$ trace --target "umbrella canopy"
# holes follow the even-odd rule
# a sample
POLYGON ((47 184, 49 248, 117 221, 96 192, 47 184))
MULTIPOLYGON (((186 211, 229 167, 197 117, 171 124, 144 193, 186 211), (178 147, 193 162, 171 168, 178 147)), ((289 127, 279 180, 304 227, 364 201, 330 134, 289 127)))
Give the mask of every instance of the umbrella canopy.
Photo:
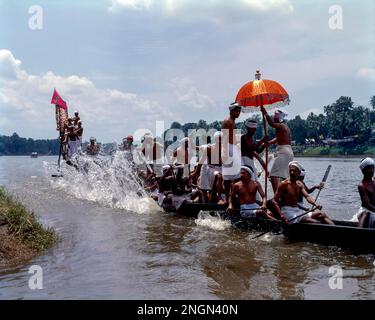
POLYGON ((259 110, 255 107, 260 107, 261 104, 265 107, 272 108, 281 107, 286 105, 290 102, 288 93, 286 91, 278 82, 271 80, 260 80, 261 75, 259 70, 257 70, 255 76, 256 80, 249 82, 242 86, 238 93, 235 101, 241 106, 243 112, 254 112, 259 110))
MULTIPOLYGON (((260 106, 266 107, 269 109, 284 106, 290 103, 289 96, 285 89, 278 83, 272 80, 261 80, 261 74, 259 70, 257 70, 255 76, 255 80, 247 83, 243 86, 242 86, 237 95, 235 102, 239 104, 242 108, 242 112, 253 112, 258 111, 260 106)), ((265 195, 267 199, 268 179, 268 141, 266 145, 265 155, 266 159, 265 182, 265 195)), ((263 124, 265 137, 268 137, 268 135, 265 115, 263 113, 263 124)))

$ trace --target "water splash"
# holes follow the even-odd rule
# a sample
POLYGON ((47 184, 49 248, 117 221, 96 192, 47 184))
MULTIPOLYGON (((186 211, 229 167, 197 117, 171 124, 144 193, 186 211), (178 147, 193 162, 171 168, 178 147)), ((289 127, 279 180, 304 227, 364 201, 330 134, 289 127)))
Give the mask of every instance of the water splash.
POLYGON ((198 215, 198 219, 195 219, 195 223, 199 226, 207 228, 214 230, 221 231, 225 230, 231 227, 231 225, 230 221, 222 219, 218 214, 213 215, 209 212, 201 211, 198 215))
MULTIPOLYGON (((79 155, 72 161, 75 166, 70 166, 62 162, 60 172, 62 177, 51 179, 52 187, 58 189, 62 190, 68 194, 79 199, 91 201, 116 209, 123 209, 138 213, 142 213, 160 211, 154 200, 148 197, 142 186, 140 179, 134 173, 134 169, 123 151, 117 151, 111 156, 100 156, 93 157, 85 155, 79 155)), ((44 161, 45 170, 50 178, 52 172, 56 174, 56 165, 44 161)))

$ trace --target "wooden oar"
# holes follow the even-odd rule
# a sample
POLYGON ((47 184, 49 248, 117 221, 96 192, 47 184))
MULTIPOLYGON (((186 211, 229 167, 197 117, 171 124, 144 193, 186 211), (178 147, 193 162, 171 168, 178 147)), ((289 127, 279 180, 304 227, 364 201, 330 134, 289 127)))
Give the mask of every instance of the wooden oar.
MULTIPOLYGON (((293 218, 288 220, 288 224, 293 221, 298 219, 303 216, 304 216, 309 213, 315 211, 317 208, 313 205, 310 210, 307 211, 293 218)), ((323 178, 322 183, 324 183, 326 182, 330 171, 332 166, 330 165, 329 165, 326 170, 325 174, 323 178)), ((273 230, 269 230, 264 232, 263 232, 252 238, 253 239, 259 238, 260 237, 267 233, 268 233, 273 230)), ((319 191, 316 197, 315 196, 315 200, 316 202, 320 194, 321 189, 319 189, 319 191)), ((283 222, 279 220, 279 223, 283 223, 283 222)))

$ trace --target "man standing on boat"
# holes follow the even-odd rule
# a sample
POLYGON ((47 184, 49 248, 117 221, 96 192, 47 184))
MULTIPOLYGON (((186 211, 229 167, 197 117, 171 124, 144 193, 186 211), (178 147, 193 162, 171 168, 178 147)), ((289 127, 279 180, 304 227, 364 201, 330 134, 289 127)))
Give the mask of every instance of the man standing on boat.
POLYGON ((288 169, 288 163, 293 160, 294 156, 291 145, 291 134, 290 130, 287 125, 283 121, 287 114, 278 109, 275 113, 273 119, 268 115, 264 107, 262 105, 261 110, 265 116, 269 125, 276 130, 276 138, 270 141, 270 144, 277 143, 276 156, 274 163, 270 172, 270 178, 274 193, 276 192, 281 181, 288 178, 289 174, 288 169))
POLYGON ((223 204, 222 197, 221 199, 223 188, 222 165, 222 159, 221 155, 222 151, 222 132, 218 131, 214 134, 214 144, 203 147, 200 153, 201 156, 196 170, 194 174, 200 175, 200 189, 206 191, 210 191, 210 202, 214 203, 223 204))
POLYGON ((77 128, 75 130, 77 137, 77 146, 79 152, 81 149, 82 143, 83 129, 81 120, 79 120, 77 126, 77 128))
POLYGON ((360 195, 361 201, 361 205, 359 217, 359 227, 375 228, 375 184, 374 173, 375 163, 373 159, 369 158, 364 158, 360 164, 360 168, 363 174, 363 178, 361 182, 358 186, 358 191, 360 195))
POLYGON ((292 219, 296 219, 290 222, 291 223, 318 223, 320 222, 328 224, 333 224, 332 220, 325 215, 323 217, 320 212, 313 212, 307 213, 297 219, 296 218, 306 212, 298 207, 298 203, 301 195, 312 205, 317 209, 321 210, 322 206, 316 203, 314 199, 310 197, 305 189, 303 184, 298 178, 303 168, 297 161, 293 161, 288 164, 289 170, 289 178, 281 182, 277 190, 273 200, 273 204, 277 214, 279 215, 286 224, 292 219))
POLYGON ((148 165, 147 166, 147 171, 149 171, 149 167, 154 172, 148 172, 154 174, 158 177, 162 176, 162 170, 164 163, 164 149, 162 145, 153 138, 151 134, 146 133, 143 137, 141 148, 141 152, 144 157, 144 161, 146 161, 148 165))
POLYGON ((241 111, 241 107, 238 103, 233 103, 229 106, 230 116, 222 122, 223 141, 223 161, 222 172, 224 180, 224 185, 226 200, 229 204, 231 187, 233 180, 240 178, 241 158, 241 149, 237 146, 236 129, 236 125, 235 121, 240 115, 241 111))
POLYGON ((256 120, 251 119, 247 119, 244 124, 247 130, 247 132, 241 136, 241 147, 242 165, 244 165, 252 168, 257 178, 257 171, 254 162, 254 158, 256 158, 264 169, 266 169, 266 165, 262 159, 259 155, 263 150, 262 145, 264 143, 264 139, 259 141, 260 142, 255 142, 253 137, 256 131, 258 125, 256 120))

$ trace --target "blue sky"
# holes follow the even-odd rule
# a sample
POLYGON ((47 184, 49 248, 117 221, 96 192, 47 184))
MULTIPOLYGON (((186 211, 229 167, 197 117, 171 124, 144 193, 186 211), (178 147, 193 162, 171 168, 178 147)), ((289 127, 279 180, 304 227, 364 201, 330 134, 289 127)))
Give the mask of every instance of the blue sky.
POLYGON ((210 0, 206 1, 178 0, 29 1, 12 1, 0 0, 0 134, 11 134, 15 132, 23 136, 37 138, 55 138, 54 109, 49 103, 54 86, 68 103, 71 112, 78 108, 84 124, 86 138, 94 134, 100 141, 116 141, 140 128, 155 129, 155 120, 164 120, 167 128, 172 121, 187 122, 203 119, 209 122, 227 117, 227 105, 233 102, 239 88, 245 83, 253 79, 255 70, 259 68, 264 78, 279 81, 290 94, 291 104, 285 108, 291 118, 300 113, 304 118, 310 111, 321 112, 324 105, 332 103, 342 95, 351 96, 356 104, 368 105, 369 97, 374 95, 375 71, 375 6, 372 0, 353 1, 251 0, 210 0), (43 30, 31 30, 28 25, 31 16, 28 12, 30 5, 39 4, 43 10, 43 30), (340 5, 343 10, 343 30, 330 30, 328 23, 331 16, 328 9, 333 5, 340 5))

